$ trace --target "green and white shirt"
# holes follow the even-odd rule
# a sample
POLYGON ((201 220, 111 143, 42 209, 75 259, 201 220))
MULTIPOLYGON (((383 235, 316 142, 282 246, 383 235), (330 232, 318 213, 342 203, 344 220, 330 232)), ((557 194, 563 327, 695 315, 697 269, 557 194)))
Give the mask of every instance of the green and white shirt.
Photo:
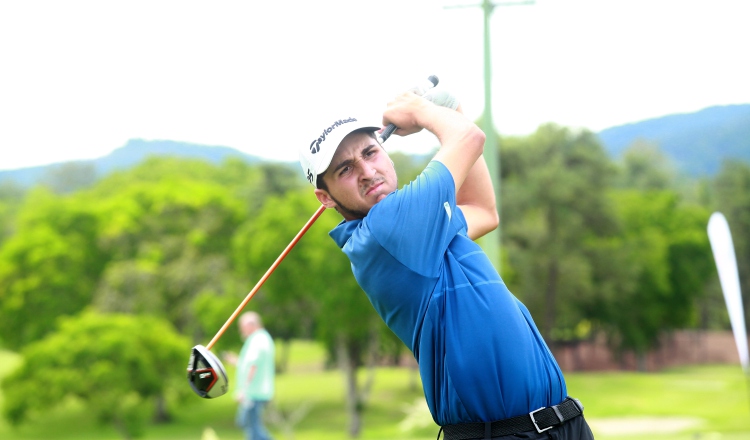
POLYGON ((242 403, 247 404, 256 400, 271 400, 274 394, 275 366, 275 348, 274 343, 270 335, 265 329, 261 328, 252 333, 245 341, 239 356, 237 364, 235 391, 235 396, 242 396, 242 403), (251 381, 247 379, 252 366, 257 367, 251 381))

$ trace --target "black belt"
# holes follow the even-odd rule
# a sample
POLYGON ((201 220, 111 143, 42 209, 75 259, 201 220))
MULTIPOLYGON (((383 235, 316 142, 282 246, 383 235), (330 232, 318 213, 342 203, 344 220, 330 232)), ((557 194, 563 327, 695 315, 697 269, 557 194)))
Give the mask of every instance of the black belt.
POLYGON ((497 437, 525 432, 534 431, 541 433, 580 415, 583 413, 583 405, 576 399, 569 397, 558 405, 540 408, 527 414, 493 422, 481 423, 466 423, 442 426, 445 440, 491 439, 497 437))

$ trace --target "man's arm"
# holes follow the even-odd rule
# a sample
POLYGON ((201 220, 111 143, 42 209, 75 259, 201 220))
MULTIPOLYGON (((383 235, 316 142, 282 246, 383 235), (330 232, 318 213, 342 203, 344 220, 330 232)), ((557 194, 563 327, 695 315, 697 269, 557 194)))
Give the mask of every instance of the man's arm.
POLYGON ((456 111, 446 108, 437 106, 425 99, 412 93, 404 93, 389 104, 383 118, 384 125, 394 123, 399 129, 394 133, 403 136, 417 132, 424 128, 436 135, 440 143, 440 148, 434 159, 444 164, 450 172, 455 182, 457 203, 461 208, 467 221, 469 238, 478 238, 497 227, 498 221, 494 192, 488 170, 482 155, 484 146, 485 136, 481 129, 463 115, 459 106, 456 111))
POLYGON ((462 185, 457 192, 457 204, 463 212, 468 224, 468 236, 474 240, 494 230, 499 224, 499 217, 497 212, 495 194, 488 168, 483 156, 480 156, 472 167, 462 185))
POLYGON ((255 365, 251 365, 248 370, 248 373, 246 383, 247 384, 249 385, 253 381, 257 368, 257 366, 255 365))

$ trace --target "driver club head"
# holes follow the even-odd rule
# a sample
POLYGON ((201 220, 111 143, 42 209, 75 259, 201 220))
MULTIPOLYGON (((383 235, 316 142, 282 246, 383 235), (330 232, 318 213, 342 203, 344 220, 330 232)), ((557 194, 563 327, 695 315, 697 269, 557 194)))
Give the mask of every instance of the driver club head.
POLYGON ((187 379, 194 392, 203 398, 215 398, 225 394, 228 389, 228 383, 226 371, 223 365, 219 359, 205 347, 201 345, 196 345, 192 350, 187 369, 187 379))

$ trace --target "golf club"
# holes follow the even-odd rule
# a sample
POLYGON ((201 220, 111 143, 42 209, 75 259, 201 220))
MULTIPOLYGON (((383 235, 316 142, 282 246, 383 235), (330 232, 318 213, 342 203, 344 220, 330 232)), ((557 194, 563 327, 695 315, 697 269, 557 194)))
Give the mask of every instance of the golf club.
MULTIPOLYGON (((200 397, 209 399, 218 397, 225 394, 228 390, 228 381, 226 371, 219 358, 209 351, 237 317, 251 299, 296 244, 318 218, 326 210, 325 206, 321 205, 248 294, 212 339, 207 346, 197 345, 192 349, 187 368, 187 378, 193 391, 200 397)), ((424 92, 438 84, 438 78, 432 74, 424 86, 415 88, 424 92)), ((381 143, 385 141, 397 128, 394 124, 390 124, 380 136, 381 143)))
POLYGON ((193 347, 187 368, 187 379, 195 393, 204 398, 213 398, 218 397, 226 393, 228 389, 228 381, 226 371, 220 360, 210 350, 276 268, 317 219, 326 210, 325 206, 321 205, 289 244, 262 277, 212 339, 207 346, 198 345, 193 347))

